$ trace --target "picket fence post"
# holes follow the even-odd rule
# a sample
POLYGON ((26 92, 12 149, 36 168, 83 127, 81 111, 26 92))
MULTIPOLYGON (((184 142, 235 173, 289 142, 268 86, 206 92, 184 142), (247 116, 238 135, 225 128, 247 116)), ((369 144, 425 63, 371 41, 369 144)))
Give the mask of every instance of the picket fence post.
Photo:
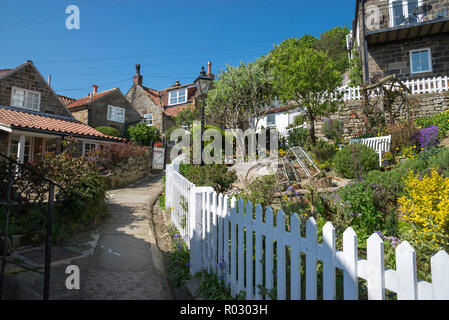
POLYGON ((190 189, 189 214, 189 231, 190 239, 189 238, 190 245, 190 273, 194 276, 197 272, 201 272, 204 268, 204 259, 203 254, 204 252, 203 247, 204 243, 203 224, 203 208, 202 204, 203 198, 204 193, 210 192, 214 189, 210 187, 194 187, 190 189))
POLYGON ((434 299, 441 300, 449 300, 449 255, 444 251, 440 251, 431 258, 431 265, 432 283, 434 299))
POLYGON ((286 232, 285 229, 285 215, 283 211, 279 210, 276 215, 276 241, 277 247, 276 251, 277 255, 277 264, 276 262, 277 270, 277 276, 276 280, 277 292, 277 300, 286 300, 286 266, 285 243, 284 244, 286 232))
POLYGON ((343 279, 344 287, 344 300, 358 300, 358 281, 357 240, 357 236, 354 230, 350 227, 345 230, 343 234, 343 269, 344 281, 343 279))
POLYGON ((231 268, 231 295, 235 297, 236 291, 237 280, 236 265, 236 222, 237 218, 236 214, 237 206, 235 197, 232 198, 231 207, 230 221, 231 223, 231 262, 230 260, 231 268))
POLYGON ((229 234, 230 231, 229 226, 230 221, 229 214, 230 216, 229 199, 227 195, 224 197, 223 216, 223 252, 224 258, 223 256, 224 270, 224 277, 225 285, 228 286, 230 285, 229 278, 229 274, 230 270, 229 265, 229 255, 230 253, 229 234))
POLYGON ((224 203, 224 199, 223 194, 220 193, 218 197, 218 209, 219 207, 217 218, 217 229, 218 245, 217 260, 218 266, 217 264, 218 271, 219 273, 223 271, 222 261, 224 260, 223 243, 223 223, 224 203))
MULTIPOLYGON (((266 240, 265 246, 266 250, 265 251, 265 289, 269 290, 273 289, 274 284, 273 279, 273 224, 273 211, 271 207, 267 207, 265 214, 265 222, 264 226, 265 242, 266 240)), ((266 297, 267 300, 271 300, 271 298, 268 294, 266 297)))
POLYGON ((238 268, 237 281, 238 279, 237 286, 237 295, 244 289, 244 271, 245 273, 244 264, 245 264, 244 259, 244 221, 245 217, 244 214, 245 208, 245 204, 243 199, 239 199, 238 204, 237 226, 238 234, 237 238, 238 244, 238 250, 237 255, 238 253, 237 262, 238 268))
POLYGON ((263 233, 262 216, 262 206, 258 203, 255 209, 255 222, 254 226, 255 238, 255 293, 255 299, 259 300, 262 299, 262 295, 260 293, 260 288, 263 284, 263 266, 262 243, 263 245, 262 238, 263 233))
POLYGON ((417 293, 417 281, 416 258, 416 252, 407 241, 403 241, 396 249, 396 262, 397 270, 396 268, 397 284, 397 300, 416 300, 418 296, 417 293))
POLYGON ((368 292, 368 300, 385 300, 385 282, 384 259, 384 244, 382 240, 378 234, 375 233, 369 237, 367 241, 367 260, 368 270, 369 274, 367 282, 368 292))
POLYGON ((291 290, 290 295, 292 300, 301 300, 301 262, 300 258, 301 244, 301 238, 300 234, 301 222, 299 216, 295 213, 291 218, 290 222, 291 226, 290 238, 291 258, 291 290))
POLYGON ((307 220, 306 225, 306 300, 317 300, 317 225, 314 218, 312 217, 307 220))
POLYGON ((335 235, 335 229, 331 222, 328 221, 323 228, 323 288, 323 300, 335 300, 336 296, 336 258, 335 235))
POLYGON ((253 300, 253 207, 251 201, 248 201, 246 207, 246 300, 253 300))

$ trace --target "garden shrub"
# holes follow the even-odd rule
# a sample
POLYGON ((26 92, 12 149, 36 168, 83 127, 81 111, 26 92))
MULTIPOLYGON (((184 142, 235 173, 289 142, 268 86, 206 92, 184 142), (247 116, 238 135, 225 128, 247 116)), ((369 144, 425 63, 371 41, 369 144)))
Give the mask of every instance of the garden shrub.
MULTIPOLYGON (((100 172, 98 165, 93 161, 87 158, 74 156, 71 152, 70 146, 63 152, 58 154, 52 153, 46 153, 33 165, 29 164, 30 168, 41 175, 51 179, 64 188, 65 192, 56 187, 56 201, 54 207, 54 217, 53 240, 56 244, 71 235, 82 227, 96 223, 106 215, 106 188, 104 179, 100 172)), ((11 211, 10 234, 36 234, 42 242, 45 238, 45 232, 47 204, 41 201, 28 205, 15 202, 11 211)))
POLYGON ((287 140, 289 145, 292 146, 304 146, 307 144, 308 140, 308 129, 306 128, 301 128, 297 127, 292 129, 288 132, 287 140))
POLYGON ((415 122, 418 127, 425 128, 433 126, 437 126, 439 135, 440 138, 444 138, 447 133, 448 131, 449 133, 449 109, 447 109, 447 110, 438 114, 431 116, 422 117, 418 118, 415 122))
POLYGON ((385 129, 384 135, 391 135, 391 151, 394 155, 398 155, 405 147, 414 146, 418 145, 418 137, 419 131, 413 121, 409 120, 390 124, 385 129))
POLYGON ((353 178, 360 177, 364 173, 369 171, 374 170, 379 168, 379 158, 377 153, 372 149, 362 144, 354 143, 346 146, 341 150, 337 152, 334 158, 334 166, 337 172, 341 174, 345 178, 353 178))
POLYGON ((181 175, 185 176, 187 179, 198 187, 203 186, 209 186, 214 188, 217 193, 223 193, 227 191, 231 188, 233 183, 237 180, 237 176, 235 170, 229 170, 227 166, 223 164, 214 164, 201 166, 181 163, 179 171, 181 175))
POLYGON ((360 237, 360 240, 364 243, 369 236, 376 231, 380 231, 385 234, 394 235, 398 234, 395 201, 395 197, 384 185, 375 183, 370 183, 366 181, 362 181, 343 188, 339 191, 342 201, 348 205, 348 214, 353 217, 351 225, 360 237))
POLYGON ((121 136, 120 131, 115 128, 107 126, 100 126, 96 128, 94 128, 98 131, 102 133, 110 136, 119 137, 121 136))
POLYGON ((135 145, 134 143, 122 143, 118 144, 114 144, 106 145, 102 148, 97 150, 89 156, 94 159, 99 166, 104 169, 110 170, 127 162, 131 158, 137 158, 144 157, 148 151, 147 147, 135 145))
POLYGON ((327 138, 337 143, 341 140, 343 133, 343 124, 340 120, 336 119, 325 118, 322 127, 322 132, 325 136, 327 138))
POLYGON ((152 143, 160 141, 160 136, 161 136, 159 131, 156 127, 152 126, 147 126, 145 123, 141 122, 137 124, 128 128, 127 133, 128 139, 138 145, 143 146, 150 146, 152 143))
POLYGON ((447 245, 449 245, 449 178, 442 178, 434 168, 430 174, 422 177, 410 171, 405 183, 405 188, 408 194, 398 199, 400 206, 399 211, 402 213, 404 220, 408 221, 417 227, 419 233, 425 234, 425 239, 430 240, 447 245))
POLYGON ((334 145, 326 142, 326 141, 320 139, 320 140, 317 141, 316 146, 312 148, 312 151, 316 158, 319 162, 323 162, 331 160, 335 155, 336 153, 336 149, 334 145))
POLYGON ((238 197, 251 202, 254 206, 260 203, 262 207, 266 207, 273 203, 275 193, 279 190, 279 183, 277 179, 276 175, 266 175, 264 176, 258 177, 251 182, 246 184, 245 188, 238 193, 238 197))

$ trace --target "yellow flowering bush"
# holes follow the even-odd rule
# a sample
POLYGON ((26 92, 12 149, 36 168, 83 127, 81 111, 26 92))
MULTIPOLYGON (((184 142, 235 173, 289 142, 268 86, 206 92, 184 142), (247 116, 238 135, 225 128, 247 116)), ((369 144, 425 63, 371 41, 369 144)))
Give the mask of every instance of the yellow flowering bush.
POLYGON ((412 145, 414 146, 407 146, 403 148, 400 154, 400 156, 404 157, 407 159, 414 159, 417 155, 417 149, 416 145, 412 145))
POLYGON ((407 195, 398 199, 400 206, 399 210, 403 214, 403 218, 416 226, 419 234, 425 234, 427 239, 444 244, 448 244, 449 234, 449 178, 444 178, 438 174, 437 170, 433 169, 430 174, 420 178, 420 176, 410 171, 408 176, 405 180, 405 188, 407 195))

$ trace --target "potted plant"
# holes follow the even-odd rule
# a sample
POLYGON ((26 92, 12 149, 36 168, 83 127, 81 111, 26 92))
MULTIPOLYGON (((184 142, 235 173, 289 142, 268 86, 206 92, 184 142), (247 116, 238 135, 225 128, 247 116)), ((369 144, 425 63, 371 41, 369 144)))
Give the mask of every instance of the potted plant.
POLYGON ((387 166, 391 165, 391 162, 393 158, 393 154, 391 152, 387 152, 383 155, 382 162, 382 166, 387 166))

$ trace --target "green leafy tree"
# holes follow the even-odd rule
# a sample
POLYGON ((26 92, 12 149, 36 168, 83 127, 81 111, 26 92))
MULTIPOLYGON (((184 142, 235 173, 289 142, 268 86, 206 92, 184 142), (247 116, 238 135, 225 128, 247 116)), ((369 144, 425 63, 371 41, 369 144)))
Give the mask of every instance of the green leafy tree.
POLYGON ((100 126, 96 128, 94 128, 98 131, 102 133, 110 136, 119 137, 121 136, 120 131, 115 128, 107 126, 100 126))
POLYGON ((194 120, 200 120, 201 114, 201 109, 193 107, 189 108, 185 108, 180 111, 175 117, 175 122, 178 127, 182 127, 186 125, 189 130, 192 126, 194 120))
POLYGON ((360 86, 362 83, 362 78, 363 76, 360 56, 357 44, 354 44, 354 46, 352 50, 352 57, 349 61, 349 77, 350 79, 349 86, 354 87, 360 86))
POLYGON ((269 64, 273 72, 275 80, 275 88, 278 96, 284 103, 288 103, 293 108, 304 107, 306 118, 309 124, 309 135, 312 145, 316 145, 315 125, 316 117, 334 112, 338 109, 338 105, 341 101, 334 94, 337 87, 341 84, 342 78, 340 73, 335 63, 324 53, 304 45, 304 40, 292 38, 284 41, 270 52, 270 60, 269 64))
POLYGON ((326 53, 331 60, 335 63, 336 69, 342 73, 346 72, 349 66, 349 62, 348 53, 346 45, 346 37, 349 32, 349 28, 345 26, 346 27, 340 27, 338 26, 321 34, 320 38, 316 44, 316 49, 326 53))
POLYGON ((256 62, 245 64, 242 63, 236 67, 229 65, 226 66, 226 70, 222 70, 214 82, 213 89, 209 91, 208 97, 206 103, 206 111, 211 122, 218 124, 222 127, 242 128, 242 122, 246 122, 250 118, 255 119, 256 126, 262 115, 262 111, 274 101, 273 88, 273 78, 269 69, 264 67, 266 57, 261 57, 256 62))
POLYGON ((133 126, 129 127, 127 131, 128 139, 138 145, 150 146, 152 142, 156 142, 160 141, 160 133, 158 129, 152 126, 147 126, 145 123, 141 122, 133 126))

